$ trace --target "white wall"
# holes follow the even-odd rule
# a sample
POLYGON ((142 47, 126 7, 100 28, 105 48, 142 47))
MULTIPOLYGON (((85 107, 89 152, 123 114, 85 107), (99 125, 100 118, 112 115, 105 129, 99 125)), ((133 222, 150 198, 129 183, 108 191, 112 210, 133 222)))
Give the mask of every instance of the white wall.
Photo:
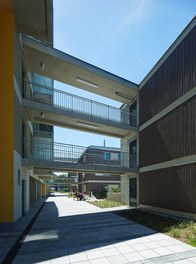
POLYGON ((15 221, 21 217, 22 217, 22 180, 25 180, 26 184, 26 190, 25 199, 26 197, 25 206, 25 212, 27 212, 28 211, 30 206, 29 201, 29 179, 30 175, 33 175, 33 170, 25 168, 26 167, 21 167, 21 157, 15 150, 14 152, 14 221, 15 221), (18 174, 18 170, 20 170, 20 185, 19 183, 18 174))
POLYGON ((29 190, 29 186, 30 176, 34 175, 33 174, 33 170, 31 169, 25 168, 27 167, 23 167, 21 168, 22 180, 25 180, 26 182, 26 196, 25 194, 26 198, 26 213, 29 210, 30 206, 30 199, 29 190))

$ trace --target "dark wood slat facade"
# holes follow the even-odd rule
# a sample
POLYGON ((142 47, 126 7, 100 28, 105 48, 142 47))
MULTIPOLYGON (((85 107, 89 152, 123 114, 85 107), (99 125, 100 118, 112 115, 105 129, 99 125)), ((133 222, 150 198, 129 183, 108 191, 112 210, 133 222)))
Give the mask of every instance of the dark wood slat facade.
MULTIPOLYGON (((196 27, 194 27, 180 43, 143 86, 139 93, 140 107, 140 126, 145 123, 150 119, 196 86, 196 27)), ((196 94, 194 96, 161 118, 139 132, 139 168, 143 167, 192 155, 196 155, 196 94)), ((140 203, 141 204, 182 212, 196 214, 196 159, 195 163, 161 169, 154 170, 143 172, 139 174, 140 203)))
POLYGON ((196 85, 196 28, 194 27, 186 37, 182 41, 176 48, 172 53, 166 60, 157 70, 149 80, 145 83, 140 91, 139 95, 140 105, 140 125, 144 124, 147 121, 166 107, 191 89, 196 85))
POLYGON ((86 189, 86 193, 88 193, 92 190, 94 195, 99 194, 103 191, 102 190, 103 186, 113 185, 118 186, 120 185, 120 175, 108 174, 108 176, 97 176, 96 174, 90 173, 85 173, 83 178, 83 174, 81 173, 79 173, 79 191, 83 192, 84 185, 86 189), (117 182, 119 183, 116 183, 117 182))
POLYGON ((164 169, 142 173, 140 173, 140 204, 148 205, 167 209, 196 214, 196 164, 191 164, 182 166, 164 169))
POLYGON ((195 96, 156 122, 146 128, 139 133, 139 143, 140 141, 139 150, 140 148, 139 155, 140 167, 142 167, 154 164, 163 162, 174 159, 180 158, 185 156, 194 155, 196 152, 196 96, 195 96))

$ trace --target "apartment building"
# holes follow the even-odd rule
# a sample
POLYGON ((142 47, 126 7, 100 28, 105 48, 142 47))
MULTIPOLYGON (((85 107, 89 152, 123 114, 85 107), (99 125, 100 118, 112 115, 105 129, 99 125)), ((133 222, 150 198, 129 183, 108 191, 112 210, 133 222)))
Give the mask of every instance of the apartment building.
POLYGON ((163 212, 193 217, 196 218, 196 26, 196 18, 194 18, 145 78, 140 84, 139 97, 140 112, 139 115, 139 173, 140 206, 163 212))
POLYGON ((165 213, 187 217, 196 218, 196 178, 195 176, 196 168, 196 66, 196 17, 190 23, 171 46, 139 85, 139 89, 138 96, 131 102, 124 106, 125 109, 132 108, 139 109, 138 113, 139 121, 139 134, 122 140, 122 147, 125 151, 129 149, 130 153, 137 152, 137 160, 139 169, 138 174, 122 177, 122 188, 124 189, 122 199, 131 205, 135 203, 140 207, 165 213))
POLYGON ((1 74, 1 96, 3 100, 1 106, 2 120, 1 153, 0 157, 1 173, 1 183, 4 187, 0 194, 0 222, 15 222, 27 213, 32 203, 36 203, 47 194, 48 185, 53 171, 79 172, 110 173, 124 174, 128 172, 136 171, 136 168, 130 168, 126 153, 121 155, 121 166, 99 164, 79 163, 78 159, 87 147, 75 146, 53 141, 53 126, 58 126, 105 135, 114 136, 120 138, 130 133, 137 134, 137 127, 130 123, 129 112, 97 102, 83 98, 54 89, 54 80, 79 88, 105 96, 125 103, 125 99, 119 96, 118 91, 128 95, 137 93, 138 85, 103 70, 53 48, 53 13, 52 0, 36 1, 30 0, 26 2, 18 0, 18 1, 5 2, 0 5, 0 12, 2 23, 6 27, 1 27, 1 33, 4 37, 1 42, 2 69, 1 74))
MULTIPOLYGON (((37 140, 41 137, 49 141, 53 141, 53 129, 49 126, 39 123, 34 122, 33 117, 29 117, 28 114, 22 106, 22 98, 24 90, 24 80, 30 80, 31 82, 50 83, 52 88, 52 80, 29 71, 25 59, 22 47, 21 33, 24 33, 46 43, 52 47, 53 38, 52 33, 52 3, 48 1, 37 3, 30 1, 25 5, 23 1, 4 1, 0 5, 1 29, 1 36, 3 36, 1 43, 1 65, 3 66, 1 72, 1 99, 2 97, 1 112, 3 116, 1 130, 1 140, 0 157, 1 175, 0 180, 2 188, 0 196, 1 201, 0 208, 0 222, 14 222, 22 216, 24 216, 32 204, 37 202, 47 194, 47 189, 41 174, 36 174, 32 167, 26 167, 22 166, 22 158, 28 153, 34 152, 37 140)), ((35 87, 31 86, 32 93, 35 94, 35 87)), ((48 175, 42 176, 48 179, 48 175)))
MULTIPOLYGON (((120 175, 112 174, 108 173, 104 173, 96 172, 98 173, 90 172, 84 172, 82 173, 78 173, 78 183, 79 191, 89 194, 93 193, 94 195, 98 197, 106 195, 107 192, 110 186, 116 187, 114 186, 120 186, 120 175)), ((122 160, 121 156, 122 154, 119 148, 110 147, 102 146, 89 146, 81 156, 78 162, 93 164, 98 164, 98 163, 102 164, 106 166, 111 166, 111 165, 119 167, 120 166, 121 168, 121 160, 122 160)))
POLYGON ((70 172, 68 174, 68 190, 74 192, 78 189, 78 173, 70 172))
MULTIPOLYGON (((2 116, 1 125, 0 164, 1 172, 0 181, 3 188, 0 193, 0 222, 15 222, 27 213, 31 205, 46 195, 47 186, 45 179, 50 178, 54 171, 61 171, 81 173, 101 173, 121 175, 122 200, 129 204, 171 213, 194 217, 196 216, 196 184, 195 173, 196 161, 195 140, 196 128, 195 97, 196 93, 195 82, 195 29, 196 19, 194 18, 178 38, 139 85, 87 63, 56 49, 52 47, 53 33, 53 15, 52 1, 26 1, 18 0, 0 4, 0 15, 2 23, 6 27, 1 27, 1 46, 0 50, 2 65, 0 82, 1 86, 0 93, 3 99, 0 105, 2 116), (53 126, 58 126, 104 135, 120 138, 122 142, 119 165, 106 163, 102 162, 91 163, 77 162, 86 148, 53 141, 53 126), (120 109, 58 90, 53 85, 54 80, 121 102, 122 106, 120 109)), ((111 149, 108 155, 113 156, 111 149)))

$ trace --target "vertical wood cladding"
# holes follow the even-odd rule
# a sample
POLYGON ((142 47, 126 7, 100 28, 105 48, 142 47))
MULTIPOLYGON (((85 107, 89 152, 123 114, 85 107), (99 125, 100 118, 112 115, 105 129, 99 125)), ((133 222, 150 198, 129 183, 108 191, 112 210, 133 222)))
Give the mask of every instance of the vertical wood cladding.
POLYGON ((142 173, 140 173, 140 203, 146 205, 184 212, 196 214, 196 163, 188 165, 170 168, 153 171, 142 173))
POLYGON ((140 126, 147 121, 166 107, 191 89, 196 85, 196 27, 194 27, 186 37, 182 41, 171 54, 166 60, 157 70, 153 75, 144 85, 140 91, 140 126))
POLYGON ((146 128, 140 132, 139 137, 140 144, 139 149, 140 149, 139 153, 140 167, 142 167, 166 161, 186 156, 192 155, 196 153, 196 96, 195 96, 184 103, 164 117, 146 128))

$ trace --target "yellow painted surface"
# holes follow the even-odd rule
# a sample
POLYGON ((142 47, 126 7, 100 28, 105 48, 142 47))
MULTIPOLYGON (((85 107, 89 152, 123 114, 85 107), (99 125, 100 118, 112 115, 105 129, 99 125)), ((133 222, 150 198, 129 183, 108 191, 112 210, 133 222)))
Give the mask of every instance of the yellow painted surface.
POLYGON ((46 185, 42 183, 42 197, 45 197, 46 195, 46 185))
POLYGON ((0 107, 1 118, 0 149, 0 184, 1 188, 0 195, 0 222, 14 222, 14 77, 14 16, 12 12, 6 7, 0 6, 0 22, 1 20, 0 33, 1 38, 0 45, 0 56, 1 60, 0 65, 1 65, 0 72, 0 96, 1 100, 0 107))

